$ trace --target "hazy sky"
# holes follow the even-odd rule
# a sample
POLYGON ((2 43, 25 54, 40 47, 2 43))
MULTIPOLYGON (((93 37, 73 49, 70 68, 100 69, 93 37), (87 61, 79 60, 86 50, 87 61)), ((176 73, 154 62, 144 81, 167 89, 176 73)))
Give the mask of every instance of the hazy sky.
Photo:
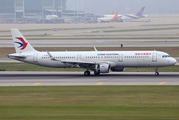
POLYGON ((75 10, 73 9, 77 6, 79 10, 83 10, 87 12, 89 12, 89 11, 94 14, 110 14, 113 10, 117 11, 118 9, 120 15, 121 14, 126 14, 128 13, 135 14, 144 6, 146 7, 144 13, 145 14, 179 14, 179 0, 67 0, 67 9, 75 10))

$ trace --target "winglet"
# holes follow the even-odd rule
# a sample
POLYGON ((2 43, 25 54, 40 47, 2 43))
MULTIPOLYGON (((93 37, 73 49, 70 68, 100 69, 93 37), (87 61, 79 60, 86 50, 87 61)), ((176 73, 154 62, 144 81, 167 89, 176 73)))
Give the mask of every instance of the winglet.
POLYGON ((49 56, 51 60, 55 61, 59 61, 55 59, 49 52, 50 51, 46 51, 49 56))
POLYGON ((96 52, 98 51, 95 46, 94 49, 96 52))

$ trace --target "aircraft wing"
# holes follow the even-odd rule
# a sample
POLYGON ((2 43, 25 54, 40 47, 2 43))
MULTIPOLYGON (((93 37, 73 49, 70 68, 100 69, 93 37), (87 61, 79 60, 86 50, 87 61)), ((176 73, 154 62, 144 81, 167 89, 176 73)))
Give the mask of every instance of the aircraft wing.
POLYGON ((49 56, 51 60, 55 61, 59 61, 63 63, 66 63, 74 65, 78 65, 82 67, 88 66, 92 66, 96 64, 95 62, 89 62, 80 60, 72 59, 59 60, 55 59, 47 50, 47 53, 49 56))
POLYGON ((59 60, 63 63, 71 64, 72 66, 76 65, 80 65, 78 66, 85 68, 86 67, 90 68, 88 67, 94 68, 95 66, 95 65, 104 63, 109 64, 111 65, 109 66, 116 66, 116 62, 112 61, 100 61, 96 62, 90 61, 86 61, 78 60, 69 59, 65 60, 59 60))
POLYGON ((79 66, 84 68, 88 67, 89 69, 89 67, 94 68, 96 64, 105 63, 112 65, 110 66, 114 66, 117 64, 115 62, 111 61, 99 61, 101 62, 97 61, 99 62, 88 61, 84 61, 80 60, 72 59, 59 60, 55 59, 47 50, 47 53, 49 56, 51 60, 55 61, 59 61, 65 64, 66 63, 67 64, 71 64, 72 66, 79 65, 79 66))
POLYGON ((94 62, 88 62, 80 60, 66 59, 68 60, 59 60, 64 63, 75 64, 97 64, 94 62))

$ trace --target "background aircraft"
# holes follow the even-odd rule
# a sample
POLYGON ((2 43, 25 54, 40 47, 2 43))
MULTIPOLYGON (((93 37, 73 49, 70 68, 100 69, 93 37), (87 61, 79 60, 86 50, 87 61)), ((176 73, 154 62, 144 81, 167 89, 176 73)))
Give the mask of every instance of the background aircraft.
POLYGON ((124 20, 128 20, 137 19, 145 17, 147 17, 147 15, 143 15, 143 14, 145 7, 146 6, 142 7, 140 11, 136 14, 134 15, 135 14, 131 14, 121 15, 123 16, 119 19, 124 20))
POLYGON ((63 20, 63 18, 59 18, 58 15, 46 15, 45 18, 40 18, 42 19, 38 20, 44 23, 56 23, 62 20, 63 20))
POLYGON ((97 21, 100 22, 110 22, 114 21, 118 19, 118 10, 115 15, 111 15, 107 17, 97 18, 97 21))
POLYGON ((35 50, 19 31, 18 29, 11 29, 12 36, 15 48, 16 53, 7 55, 9 58, 24 62, 33 64, 47 67, 62 68, 83 68, 88 69, 83 74, 87 76, 91 74, 89 70, 93 70, 95 75, 99 75, 101 73, 109 73, 111 69, 111 71, 119 72, 125 70, 125 67, 155 67, 155 75, 159 75, 158 70, 157 72, 158 67, 170 66, 176 64, 177 60, 171 57, 167 53, 158 51, 97 51, 97 49, 94 51, 89 52, 91 51, 64 52, 40 52, 35 50))
POLYGON ((114 9, 111 14, 112 15, 114 15, 114 9))
MULTIPOLYGON (((145 6, 142 8, 141 9, 136 15, 132 14, 128 14, 124 15, 118 14, 118 21, 130 20, 135 19, 144 18, 142 17, 147 17, 147 15, 143 15, 143 11, 144 13, 145 6)), ((109 15, 104 15, 103 19, 104 18, 111 18, 115 16, 116 15, 111 14, 109 15)))

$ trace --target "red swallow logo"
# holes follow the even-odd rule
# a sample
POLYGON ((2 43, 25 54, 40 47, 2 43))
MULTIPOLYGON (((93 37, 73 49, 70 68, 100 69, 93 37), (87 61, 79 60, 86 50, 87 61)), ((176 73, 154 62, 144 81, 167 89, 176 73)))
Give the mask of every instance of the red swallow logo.
MULTIPOLYGON (((26 43, 22 37, 17 37, 15 38, 19 40, 22 42, 21 44, 19 43, 21 46, 19 47, 23 47, 19 50, 21 50, 25 49, 28 43, 26 43)), ((18 43, 17 41, 16 43, 18 43)))

